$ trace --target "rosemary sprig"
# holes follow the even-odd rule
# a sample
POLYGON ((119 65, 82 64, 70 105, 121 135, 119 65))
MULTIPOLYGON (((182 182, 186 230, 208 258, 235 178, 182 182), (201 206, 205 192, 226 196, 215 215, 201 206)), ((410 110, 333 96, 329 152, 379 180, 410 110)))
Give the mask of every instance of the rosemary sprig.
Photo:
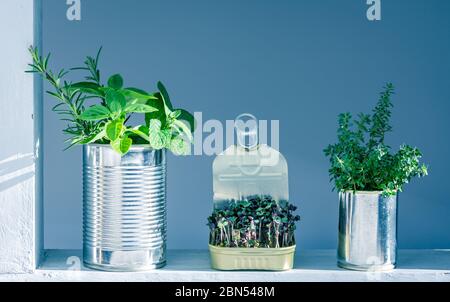
MULTIPOLYGON (((64 79, 70 72, 63 69, 56 73, 48 68, 50 54, 45 57, 40 56, 37 48, 30 47, 29 50, 33 60, 33 64, 29 64, 30 68, 27 72, 41 74, 53 87, 54 91, 47 91, 45 92, 60 101, 51 109, 59 115, 61 120, 68 123, 67 127, 62 132, 71 136, 69 140, 70 144, 67 149, 82 142, 98 130, 99 123, 83 120, 81 116, 85 109, 84 103, 90 96, 85 95, 80 89, 76 89, 68 82, 64 79)), ((97 66, 97 60, 89 62, 91 67, 97 66)))

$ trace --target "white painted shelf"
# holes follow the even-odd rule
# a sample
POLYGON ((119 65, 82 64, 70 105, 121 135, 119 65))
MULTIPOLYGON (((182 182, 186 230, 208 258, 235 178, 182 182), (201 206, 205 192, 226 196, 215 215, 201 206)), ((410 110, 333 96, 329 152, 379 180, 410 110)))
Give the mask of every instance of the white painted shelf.
POLYGON ((210 270, 209 255, 207 251, 183 250, 173 250, 168 252, 168 265, 163 269, 149 272, 129 273, 112 273, 93 271, 79 266, 77 259, 81 259, 81 251, 47 251, 45 259, 40 268, 34 274, 14 275, 0 275, 0 281, 52 281, 57 282, 61 281, 112 282, 192 282, 298 282, 340 282, 391 281, 395 282, 406 281, 432 282, 430 281, 450 282, 450 250, 404 250, 399 252, 399 264, 397 270, 385 273, 369 273, 348 271, 337 268, 336 263, 336 252, 331 250, 318 250, 302 251, 298 253, 294 270, 286 272, 223 272, 210 270))

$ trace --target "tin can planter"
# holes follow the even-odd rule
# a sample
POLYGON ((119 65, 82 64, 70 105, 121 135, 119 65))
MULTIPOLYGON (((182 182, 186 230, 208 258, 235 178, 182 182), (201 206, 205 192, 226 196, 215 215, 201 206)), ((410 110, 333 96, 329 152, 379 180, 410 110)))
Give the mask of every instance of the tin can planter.
POLYGON ((166 154, 164 150, 154 150, 146 146, 133 146, 127 155, 121 156, 107 145, 86 145, 83 151, 83 159, 84 163, 83 172, 84 189, 83 206, 84 217, 83 221, 84 235, 83 251, 84 263, 89 268, 107 271, 140 271, 161 268, 166 264, 166 154))
POLYGON ((383 196, 382 192, 348 192, 340 192, 339 236, 338 259, 338 265, 343 268, 352 270, 365 271, 386 271, 393 270, 396 265, 397 237, 397 218, 398 196, 383 196))
POLYGON ((293 269, 294 264, 295 246, 284 248, 234 248, 223 248, 209 245, 211 260, 211 264, 213 269, 226 271, 241 270, 281 271, 285 271, 293 269))

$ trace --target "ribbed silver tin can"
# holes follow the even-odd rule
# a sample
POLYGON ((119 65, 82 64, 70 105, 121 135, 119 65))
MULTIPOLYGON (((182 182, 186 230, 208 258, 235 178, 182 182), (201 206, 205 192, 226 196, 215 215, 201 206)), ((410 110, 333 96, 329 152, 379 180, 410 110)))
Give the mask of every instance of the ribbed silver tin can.
POLYGON ((83 152, 83 178, 84 188, 83 207, 84 217, 83 221, 84 237, 83 244, 84 256, 84 264, 90 268, 108 271, 141 271, 164 267, 166 260, 166 154, 164 150, 157 151, 145 146, 133 146, 128 154, 121 156, 107 145, 85 145, 83 152))
POLYGON ((394 269, 396 265, 397 237, 397 218, 398 196, 383 196, 381 192, 340 192, 339 234, 338 264, 341 268, 363 271, 385 271, 394 269))

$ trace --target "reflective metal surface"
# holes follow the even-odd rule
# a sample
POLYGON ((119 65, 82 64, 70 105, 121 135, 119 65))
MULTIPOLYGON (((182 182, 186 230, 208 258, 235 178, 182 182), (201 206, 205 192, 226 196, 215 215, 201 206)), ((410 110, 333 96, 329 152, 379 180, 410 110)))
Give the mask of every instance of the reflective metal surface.
POLYGON ((84 202, 84 264, 91 268, 109 271, 139 271, 159 268, 165 265, 166 261, 166 163, 165 151, 157 151, 141 146, 133 147, 128 154, 122 157, 108 146, 100 145, 86 145, 84 149, 83 162, 84 202))
POLYGON ((354 270, 369 271, 384 271, 394 269, 396 264, 397 232, 397 214, 398 196, 393 196, 385 197, 379 192, 341 192, 340 199, 339 236, 338 259, 338 265, 343 268, 354 270))
POLYGON ((210 255, 212 268, 216 270, 230 271, 239 270, 275 271, 283 271, 292 270, 294 266, 294 259, 296 248, 296 246, 293 246, 285 248, 226 248, 209 245, 210 255))

